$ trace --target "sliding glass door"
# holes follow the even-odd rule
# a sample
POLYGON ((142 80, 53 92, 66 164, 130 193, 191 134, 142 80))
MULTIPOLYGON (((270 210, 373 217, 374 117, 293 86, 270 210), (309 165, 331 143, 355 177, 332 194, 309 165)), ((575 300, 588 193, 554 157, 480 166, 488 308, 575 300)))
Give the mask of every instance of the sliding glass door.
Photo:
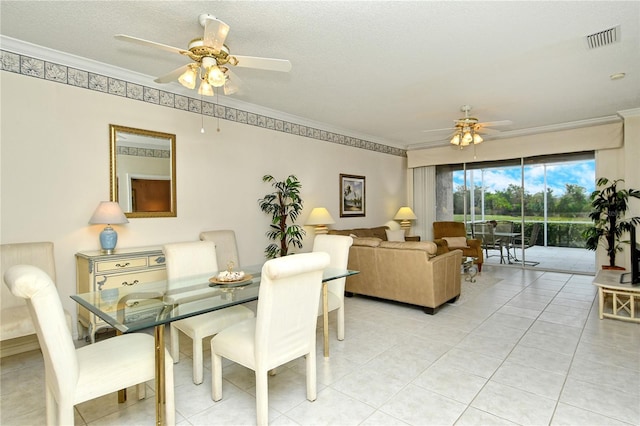
POLYGON ((595 272, 595 253, 584 248, 582 232, 589 223, 589 195, 595 188, 595 162, 593 152, 556 156, 549 156, 502 161, 440 166, 436 167, 436 220, 454 220, 466 223, 469 234, 475 236, 475 230, 490 224, 498 242, 492 241, 487 245, 492 249, 485 252, 487 264, 514 265, 530 268, 591 274, 595 272))

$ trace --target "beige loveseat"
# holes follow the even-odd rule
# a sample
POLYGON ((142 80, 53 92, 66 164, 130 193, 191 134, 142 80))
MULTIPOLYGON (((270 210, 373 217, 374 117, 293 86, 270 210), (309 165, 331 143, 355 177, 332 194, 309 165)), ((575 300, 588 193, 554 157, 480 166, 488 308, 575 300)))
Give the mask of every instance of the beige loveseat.
POLYGON ((434 314, 442 304, 456 299, 460 294, 461 268, 462 252, 456 249, 436 257, 437 247, 434 242, 417 242, 413 241, 401 242, 384 241, 377 237, 356 238, 362 234, 356 230, 330 231, 330 233, 339 234, 350 232, 346 235, 355 235, 354 242, 350 249, 348 267, 361 272, 347 278, 345 292, 349 293, 370 296, 424 307, 425 313, 434 314))

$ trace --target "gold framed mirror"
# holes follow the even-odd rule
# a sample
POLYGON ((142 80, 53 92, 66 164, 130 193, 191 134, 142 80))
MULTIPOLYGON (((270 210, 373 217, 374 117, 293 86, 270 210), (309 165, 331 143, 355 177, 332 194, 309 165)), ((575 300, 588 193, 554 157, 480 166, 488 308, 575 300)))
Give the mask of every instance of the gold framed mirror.
POLYGON ((171 134, 110 124, 110 200, 118 202, 128 218, 177 217, 175 150, 176 136, 171 134))

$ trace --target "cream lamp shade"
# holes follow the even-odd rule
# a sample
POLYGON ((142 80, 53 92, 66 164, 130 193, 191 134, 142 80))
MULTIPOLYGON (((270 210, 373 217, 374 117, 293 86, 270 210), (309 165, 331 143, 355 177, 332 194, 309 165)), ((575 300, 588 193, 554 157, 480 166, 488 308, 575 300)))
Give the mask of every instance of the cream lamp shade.
POLYGON ((400 208, 394 217, 394 220, 401 220, 400 224, 401 228, 405 230, 407 234, 411 227, 411 220, 418 219, 410 207, 405 207, 400 208))
POLYGON ((326 208, 319 207, 313 209, 310 214, 305 224, 308 225, 315 225, 315 234, 328 234, 328 229, 326 225, 336 223, 326 208))
POLYGON ((129 222, 123 211, 117 202, 107 201, 101 201, 90 219, 89 224, 105 224, 107 225, 100 234, 100 240, 102 252, 106 254, 112 254, 117 243, 117 233, 111 226, 111 224, 123 224, 129 222))

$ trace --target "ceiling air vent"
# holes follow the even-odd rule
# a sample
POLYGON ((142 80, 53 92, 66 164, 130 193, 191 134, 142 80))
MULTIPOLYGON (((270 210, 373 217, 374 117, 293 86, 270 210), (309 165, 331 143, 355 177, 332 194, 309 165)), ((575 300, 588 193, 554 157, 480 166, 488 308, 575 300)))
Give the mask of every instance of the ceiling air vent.
POLYGON ((587 41, 589 49, 592 49, 612 44, 618 42, 620 38, 620 25, 612 28, 605 30, 586 36, 587 41))

